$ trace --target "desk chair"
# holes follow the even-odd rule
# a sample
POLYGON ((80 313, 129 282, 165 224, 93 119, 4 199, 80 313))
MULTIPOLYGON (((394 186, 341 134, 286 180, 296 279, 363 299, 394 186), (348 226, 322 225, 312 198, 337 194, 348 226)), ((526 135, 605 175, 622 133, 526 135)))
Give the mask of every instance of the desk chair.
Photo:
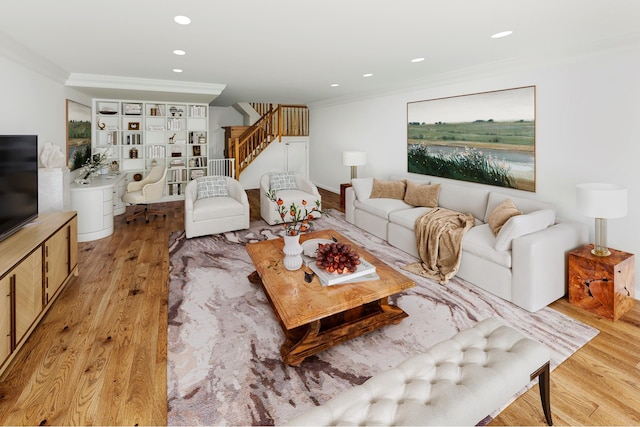
POLYGON ((140 181, 135 181, 128 184, 126 193, 122 197, 123 202, 134 205, 144 205, 144 209, 134 213, 126 218, 127 224, 138 217, 143 216, 148 224, 150 215, 163 215, 165 218, 167 214, 159 210, 152 210, 148 209, 148 204, 163 198, 167 172, 167 167, 158 165, 153 167, 145 178, 140 181))

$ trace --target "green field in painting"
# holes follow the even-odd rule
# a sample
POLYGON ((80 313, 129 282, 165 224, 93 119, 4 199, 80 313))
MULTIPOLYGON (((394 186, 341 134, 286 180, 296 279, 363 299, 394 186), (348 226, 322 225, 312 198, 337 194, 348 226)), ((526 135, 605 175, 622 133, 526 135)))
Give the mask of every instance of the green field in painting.
POLYGON ((68 121, 68 140, 76 145, 81 145, 83 140, 91 140, 91 123, 87 121, 68 121))
POLYGON ((451 123, 436 123, 430 124, 413 122, 408 124, 408 143, 432 143, 457 145, 456 143, 464 142, 477 143, 473 145, 489 144, 506 145, 513 147, 511 149, 534 149, 534 121, 520 121, 500 122, 489 120, 482 121, 478 120, 473 122, 451 123))

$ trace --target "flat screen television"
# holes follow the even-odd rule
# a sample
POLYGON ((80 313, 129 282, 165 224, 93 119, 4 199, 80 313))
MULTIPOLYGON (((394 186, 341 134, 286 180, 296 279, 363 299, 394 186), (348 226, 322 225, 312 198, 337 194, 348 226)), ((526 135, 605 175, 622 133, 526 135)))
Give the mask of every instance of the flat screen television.
POLYGON ((0 241, 5 239, 38 216, 38 174, 37 135, 0 135, 0 241))

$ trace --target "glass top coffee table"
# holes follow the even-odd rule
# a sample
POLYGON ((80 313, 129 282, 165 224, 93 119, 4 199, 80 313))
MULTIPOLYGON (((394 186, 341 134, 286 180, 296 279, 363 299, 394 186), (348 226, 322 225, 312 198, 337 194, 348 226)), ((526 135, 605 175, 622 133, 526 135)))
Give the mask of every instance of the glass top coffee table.
POLYGON ((256 268, 254 279, 262 285, 274 311, 285 334, 285 340, 280 350, 283 361, 288 365, 297 366, 307 357, 346 341, 390 324, 397 324, 408 315, 401 308, 388 304, 388 297, 415 286, 415 282, 384 263, 360 246, 355 244, 334 230, 322 230, 302 235, 300 239, 301 243, 309 239, 336 237, 338 241, 349 244, 358 252, 360 256, 375 266, 380 279, 328 286, 322 286, 317 276, 308 284, 304 279, 304 271, 311 272, 309 268, 304 266, 298 271, 287 271, 283 265, 283 250, 284 242, 282 238, 247 244, 246 248, 256 268))

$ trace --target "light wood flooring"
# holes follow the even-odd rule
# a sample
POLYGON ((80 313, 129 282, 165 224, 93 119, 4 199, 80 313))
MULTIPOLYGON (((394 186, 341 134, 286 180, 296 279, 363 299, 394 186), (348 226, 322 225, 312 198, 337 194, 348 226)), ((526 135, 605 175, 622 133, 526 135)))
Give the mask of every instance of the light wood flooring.
MULTIPOLYGON (((117 217, 113 236, 79 245, 79 277, 71 281, 0 380, 0 425, 164 425, 167 421, 166 376, 168 257, 168 236, 172 231, 183 229, 182 202, 160 204, 166 210, 167 218, 154 218, 148 225, 142 220, 126 225, 123 215, 117 217)), ((554 371, 551 376, 552 411, 555 425, 640 425, 640 305, 615 323, 571 306, 565 298, 554 303, 552 307, 601 330, 599 335, 554 371)), ((537 386, 520 398, 493 421, 492 425, 544 425, 537 386)), ((339 196, 322 190, 324 208, 339 208, 339 196)), ((252 219, 259 219, 258 190, 249 190, 252 219)))

